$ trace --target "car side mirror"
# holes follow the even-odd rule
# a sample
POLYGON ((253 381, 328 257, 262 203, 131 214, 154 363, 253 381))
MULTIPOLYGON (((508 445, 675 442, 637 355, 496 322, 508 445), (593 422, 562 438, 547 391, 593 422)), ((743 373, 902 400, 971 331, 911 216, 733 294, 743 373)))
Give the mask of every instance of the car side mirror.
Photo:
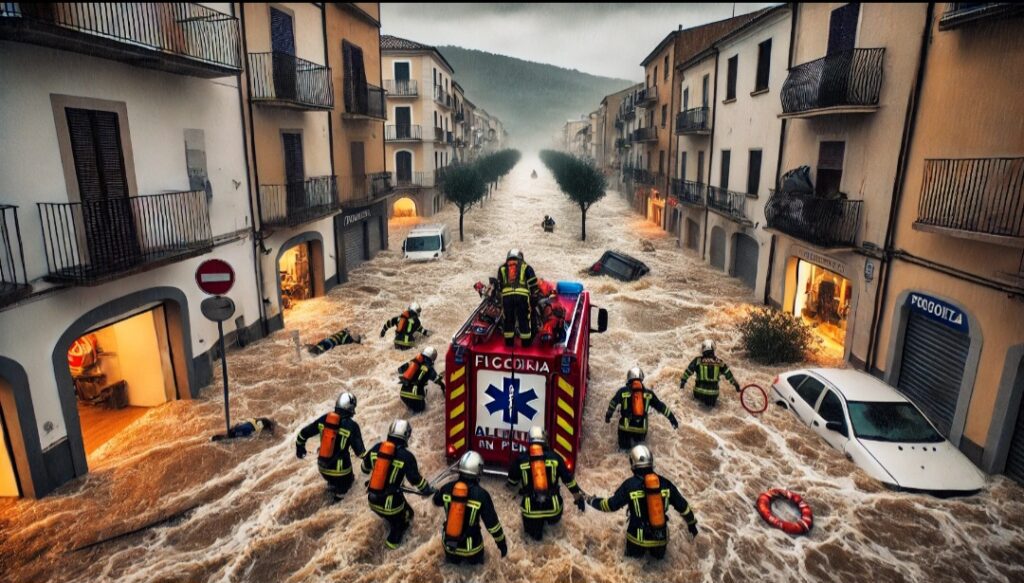
POLYGON ((608 313, 606 309, 595 307, 597 306, 591 306, 591 332, 602 333, 606 331, 608 327, 608 313), (594 319, 594 310, 597 309, 597 315, 596 319, 597 323, 596 329, 593 324, 594 319))
POLYGON ((402 246, 402 251, 405 252, 406 250, 406 241, 403 241, 402 246))
POLYGON ((844 423, 833 421, 829 421, 825 423, 826 429, 846 435, 846 428, 844 423))

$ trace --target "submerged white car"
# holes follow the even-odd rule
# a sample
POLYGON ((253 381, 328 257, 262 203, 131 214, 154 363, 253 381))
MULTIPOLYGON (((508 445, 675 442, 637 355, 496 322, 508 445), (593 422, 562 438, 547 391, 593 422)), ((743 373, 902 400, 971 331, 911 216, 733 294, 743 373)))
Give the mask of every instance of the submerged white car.
POLYGON ((959 450, 939 434, 917 407, 895 389, 874 377, 859 371, 843 369, 802 369, 780 374, 772 383, 772 401, 788 409, 833 447, 840 451, 870 475, 893 489, 926 492, 940 496, 967 495, 979 491, 984 485, 984 476, 959 450))

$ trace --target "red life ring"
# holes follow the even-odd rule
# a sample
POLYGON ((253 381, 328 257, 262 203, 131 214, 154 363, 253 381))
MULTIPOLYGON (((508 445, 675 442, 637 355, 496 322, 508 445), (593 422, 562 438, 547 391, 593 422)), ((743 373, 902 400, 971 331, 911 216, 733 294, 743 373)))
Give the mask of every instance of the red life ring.
POLYGON ((758 511, 762 518, 770 525, 792 535, 803 535, 808 533, 813 526, 813 513, 809 506, 800 495, 786 489, 773 488, 761 494, 758 499, 756 505, 758 511), (784 498, 795 504, 800 511, 801 517, 798 521, 786 521, 781 519, 772 512, 771 505, 774 499, 784 498))

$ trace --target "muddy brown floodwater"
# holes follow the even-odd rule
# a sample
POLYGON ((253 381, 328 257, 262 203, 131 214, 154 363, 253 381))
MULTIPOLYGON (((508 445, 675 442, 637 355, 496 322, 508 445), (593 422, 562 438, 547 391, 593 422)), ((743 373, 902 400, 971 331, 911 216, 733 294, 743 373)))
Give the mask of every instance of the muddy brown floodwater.
MULTIPOLYGON (((41 501, 22 500, 0 503, 0 580, 7 581, 411 581, 592 581, 614 583, 638 581, 1024 581, 1024 490, 1003 477, 990 478, 983 494, 952 500, 888 492, 776 406, 758 418, 746 413, 728 389, 716 410, 705 412, 677 388, 678 379, 702 338, 713 338, 741 381, 768 385, 779 370, 746 361, 738 347, 737 320, 752 307, 750 291, 676 247, 675 239, 631 213, 625 201, 613 191, 589 212, 587 242, 579 242, 579 211, 562 196, 539 160, 525 159, 489 201, 468 213, 466 243, 456 243, 450 257, 436 263, 410 264, 400 258, 401 239, 415 221, 393 221, 389 250, 351 274, 350 282, 287 313, 285 330, 230 354, 233 417, 272 416, 282 427, 276 437, 215 444, 208 439, 223 424, 218 378, 196 400, 174 402, 151 411, 90 457, 91 473, 41 501), (592 381, 577 477, 588 493, 609 494, 628 474, 627 458, 616 450, 614 426, 602 423, 606 403, 630 366, 641 364, 651 385, 681 420, 679 432, 657 416, 649 439, 659 471, 674 479, 695 510, 702 533, 691 543, 676 516, 667 560, 657 564, 622 558, 624 516, 569 509, 543 543, 524 542, 516 501, 499 480, 486 480, 510 540, 509 557, 501 561, 491 541, 486 541, 487 563, 477 568, 444 566, 440 541, 441 512, 424 500, 413 499, 417 517, 400 550, 384 548, 385 524, 370 512, 358 486, 341 503, 329 504, 312 454, 302 461, 294 458, 294 435, 301 425, 329 409, 337 392, 351 389, 360 399, 357 418, 370 445, 382 437, 391 419, 408 416, 393 381, 394 370, 407 356, 376 335, 383 322, 412 300, 423 305, 423 318, 440 352, 478 300, 471 284, 492 275, 510 247, 521 247, 541 277, 574 280, 609 247, 641 256, 652 273, 636 283, 582 276, 597 303, 610 311, 610 331, 593 339, 592 381), (774 485, 802 492, 816 513, 811 535, 794 538, 765 526, 753 508, 758 493, 774 485), (291 336, 294 330, 311 343, 345 326, 369 334, 367 344, 337 348, 320 358, 297 357, 291 336), (554 234, 544 234, 539 223, 545 213, 559 221, 554 234), (655 253, 641 252, 642 239, 653 241, 655 253)), ((444 468, 441 394, 432 388, 427 412, 413 417, 412 447, 426 476, 444 468)), ((457 212, 450 208, 429 220, 457 227, 457 212)))

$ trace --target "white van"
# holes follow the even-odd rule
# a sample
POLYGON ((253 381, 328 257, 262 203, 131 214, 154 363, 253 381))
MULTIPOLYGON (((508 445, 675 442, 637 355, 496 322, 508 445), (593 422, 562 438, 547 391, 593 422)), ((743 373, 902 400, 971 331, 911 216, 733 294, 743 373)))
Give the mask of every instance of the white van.
POLYGON ((415 261, 422 261, 438 259, 450 248, 451 238, 448 227, 441 224, 416 226, 408 235, 403 244, 403 254, 405 259, 415 261))

